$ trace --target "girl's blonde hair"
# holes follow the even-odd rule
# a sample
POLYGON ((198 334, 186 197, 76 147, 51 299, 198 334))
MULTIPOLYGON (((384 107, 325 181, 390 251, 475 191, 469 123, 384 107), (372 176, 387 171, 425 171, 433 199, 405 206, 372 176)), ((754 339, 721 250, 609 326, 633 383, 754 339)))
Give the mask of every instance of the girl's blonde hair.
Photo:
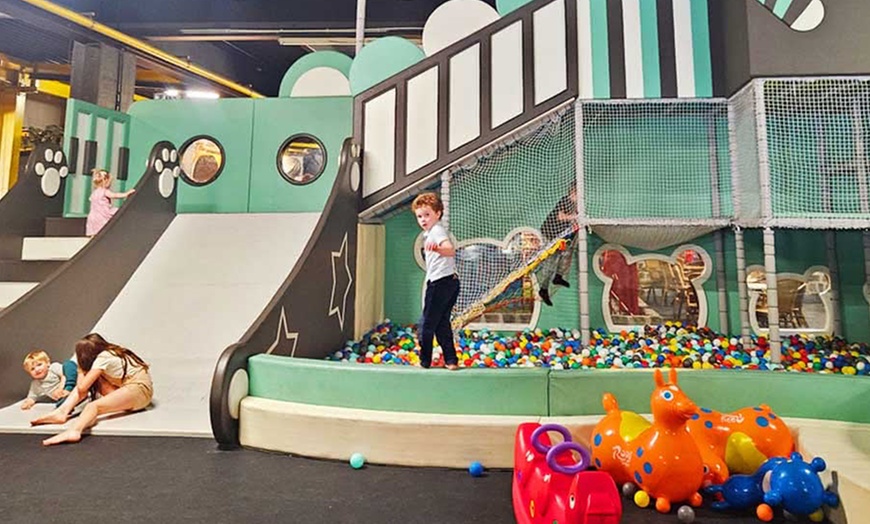
POLYGON ((103 169, 93 169, 91 173, 92 173, 92 183, 94 188, 101 187, 108 188, 111 184, 112 178, 111 174, 107 171, 103 169))

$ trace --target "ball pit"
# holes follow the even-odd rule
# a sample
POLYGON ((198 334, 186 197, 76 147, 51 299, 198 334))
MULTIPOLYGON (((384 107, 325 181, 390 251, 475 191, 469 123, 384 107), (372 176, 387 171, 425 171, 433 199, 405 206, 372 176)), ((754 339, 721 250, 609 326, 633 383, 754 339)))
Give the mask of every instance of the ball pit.
MULTIPOLYGON (((457 351, 460 366, 467 368, 549 367, 555 369, 628 369, 670 367, 698 369, 721 369, 778 370, 859 375, 870 375, 870 351, 867 344, 849 343, 841 338, 798 335, 783 337, 781 364, 772 364, 769 343, 764 337, 753 337, 751 343, 745 347, 737 338, 716 333, 709 329, 673 323, 657 326, 646 326, 642 330, 610 333, 600 329, 593 332, 588 342, 583 345, 578 329, 525 330, 510 336, 488 330, 461 330, 457 342, 457 351)), ((329 360, 384 365, 419 365, 419 348, 417 344, 415 327, 398 325, 388 320, 364 335, 360 341, 349 341, 344 348, 328 356, 329 360)), ((437 347, 433 356, 433 368, 445 365, 437 347)))

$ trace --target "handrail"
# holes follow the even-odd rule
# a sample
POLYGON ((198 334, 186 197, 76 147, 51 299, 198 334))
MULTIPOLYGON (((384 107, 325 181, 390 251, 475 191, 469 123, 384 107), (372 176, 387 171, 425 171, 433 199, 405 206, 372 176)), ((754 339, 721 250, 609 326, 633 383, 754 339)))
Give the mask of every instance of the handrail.
POLYGON ((354 140, 365 150, 365 104, 391 90, 396 90, 396 108, 394 181, 386 187, 363 197, 363 209, 369 209, 401 190, 408 188, 456 163, 531 121, 560 107, 578 95, 577 25, 576 0, 536 0, 527 4, 463 39, 375 85, 355 97, 354 118, 354 140), (516 23, 522 23, 523 89, 523 108, 519 114, 492 128, 490 103, 480 103, 480 132, 477 137, 451 151, 448 145, 450 61, 452 57, 477 45, 480 50, 480 75, 481 100, 488 100, 492 89, 491 53, 493 35, 516 23), (405 172, 407 100, 408 81, 436 67, 438 74, 438 126, 436 159, 410 173, 405 172), (534 14, 555 2, 564 2, 566 89, 539 103, 535 103, 534 80, 534 14))

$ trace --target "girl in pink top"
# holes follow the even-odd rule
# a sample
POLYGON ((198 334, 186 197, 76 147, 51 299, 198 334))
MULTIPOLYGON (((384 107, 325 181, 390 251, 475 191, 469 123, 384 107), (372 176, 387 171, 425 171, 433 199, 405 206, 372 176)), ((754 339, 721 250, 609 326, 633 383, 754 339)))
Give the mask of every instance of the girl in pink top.
POLYGON ((112 179, 111 175, 107 171, 99 169, 95 169, 92 173, 93 183, 93 189, 90 198, 90 210, 87 218, 86 227, 86 235, 90 237, 96 235, 119 209, 112 206, 112 199, 120 199, 125 198, 134 193, 134 189, 121 193, 117 193, 110 190, 112 179))

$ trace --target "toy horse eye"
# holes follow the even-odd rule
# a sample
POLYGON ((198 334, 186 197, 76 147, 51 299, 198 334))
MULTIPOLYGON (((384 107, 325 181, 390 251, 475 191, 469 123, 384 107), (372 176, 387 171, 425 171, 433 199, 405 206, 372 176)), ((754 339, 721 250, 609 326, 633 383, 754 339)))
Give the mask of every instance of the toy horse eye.
POLYGON ((708 466, 706 465, 704 465, 703 468, 703 472, 704 474, 708 474, 710 470, 708 466))
POLYGON ((569 498, 569 505, 570 509, 574 509, 575 505, 575 497, 572 493, 569 498))
POLYGON ((666 401, 670 401, 673 400, 674 396, 673 392, 669 391, 665 390, 667 391, 662 392, 662 398, 666 400, 666 401))

